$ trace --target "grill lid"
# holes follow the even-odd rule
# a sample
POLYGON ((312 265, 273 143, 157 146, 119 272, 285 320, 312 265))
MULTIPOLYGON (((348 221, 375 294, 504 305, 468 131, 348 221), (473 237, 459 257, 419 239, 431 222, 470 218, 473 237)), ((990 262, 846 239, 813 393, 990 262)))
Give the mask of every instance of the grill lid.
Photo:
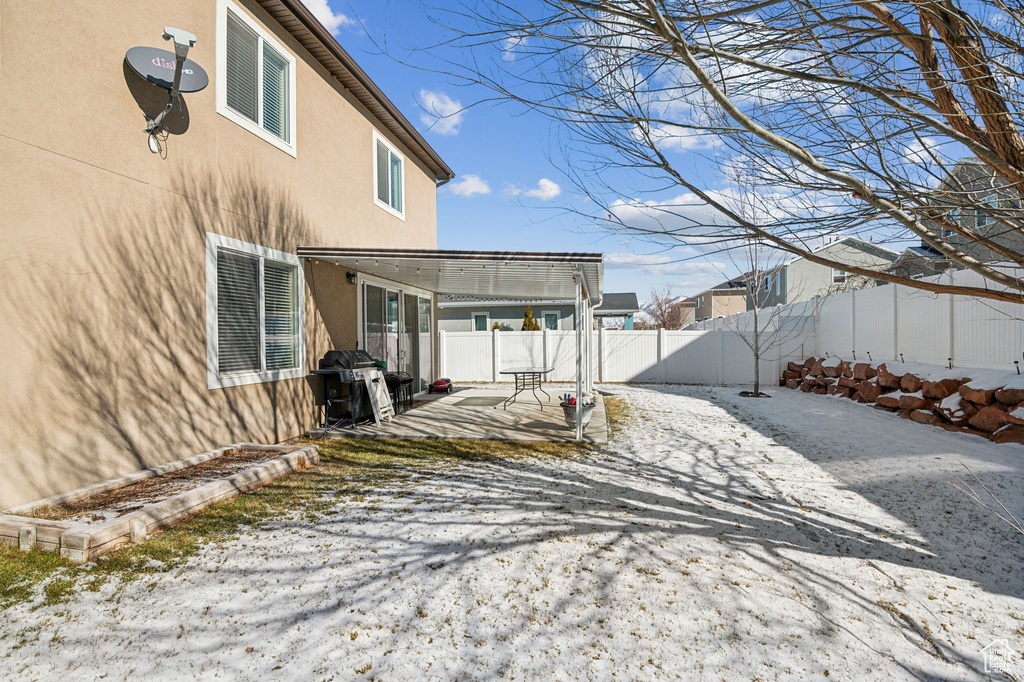
POLYGON ((376 365, 374 359, 365 350, 329 350, 319 362, 319 369, 357 369, 374 368, 376 365))

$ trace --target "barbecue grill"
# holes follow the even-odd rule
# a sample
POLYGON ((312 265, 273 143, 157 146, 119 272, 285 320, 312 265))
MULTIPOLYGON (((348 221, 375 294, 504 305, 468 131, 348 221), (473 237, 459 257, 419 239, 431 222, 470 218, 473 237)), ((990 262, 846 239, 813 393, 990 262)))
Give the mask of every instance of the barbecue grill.
POLYGON ((372 356, 362 350, 330 350, 320 359, 317 370, 311 372, 322 377, 322 393, 320 402, 324 410, 323 428, 338 422, 343 419, 350 419, 353 425, 358 421, 373 417, 372 407, 364 381, 365 372, 379 369, 372 356))

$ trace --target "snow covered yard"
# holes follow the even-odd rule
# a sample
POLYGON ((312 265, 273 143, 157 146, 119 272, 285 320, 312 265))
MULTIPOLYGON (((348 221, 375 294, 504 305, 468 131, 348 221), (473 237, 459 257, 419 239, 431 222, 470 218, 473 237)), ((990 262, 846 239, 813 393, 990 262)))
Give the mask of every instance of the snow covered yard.
MULTIPOLYGON (((669 386, 642 388, 608 387, 626 399, 633 415, 609 445, 572 461, 554 458, 477 462, 428 469, 345 498, 312 520, 298 515, 203 550, 185 565, 155 578, 78 594, 68 605, 15 605, 0 618, 0 678, 393 679, 987 679, 981 648, 999 638, 1024 651, 1024 543, 949 486, 965 461, 1020 518, 1024 518, 1024 446, 1003 445, 914 423, 851 402, 783 390, 764 400, 740 399, 734 389, 669 386)), ((1024 679, 1024 660, 1016 659, 1016 679, 1024 679)))

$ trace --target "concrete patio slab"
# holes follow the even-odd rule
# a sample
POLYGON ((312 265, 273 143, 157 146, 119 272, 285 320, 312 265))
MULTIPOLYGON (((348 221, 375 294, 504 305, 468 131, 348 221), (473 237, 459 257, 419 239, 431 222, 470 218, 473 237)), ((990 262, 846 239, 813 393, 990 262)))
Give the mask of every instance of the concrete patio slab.
MULTIPOLYGON (((550 401, 542 394, 538 394, 543 403, 539 404, 529 392, 520 394, 515 402, 503 410, 502 403, 514 392, 511 386, 489 387, 463 387, 450 394, 425 396, 423 400, 417 400, 414 409, 398 415, 391 423, 384 422, 379 426, 363 423, 354 428, 343 428, 329 432, 331 438, 447 439, 567 442, 574 441, 575 432, 566 424, 557 396, 558 392, 570 389, 555 385, 544 387, 551 395, 550 401)), ((584 433, 584 443, 608 443, 608 428, 603 398, 599 394, 591 420, 584 433)), ((310 436, 322 435, 322 430, 312 430, 310 436)))

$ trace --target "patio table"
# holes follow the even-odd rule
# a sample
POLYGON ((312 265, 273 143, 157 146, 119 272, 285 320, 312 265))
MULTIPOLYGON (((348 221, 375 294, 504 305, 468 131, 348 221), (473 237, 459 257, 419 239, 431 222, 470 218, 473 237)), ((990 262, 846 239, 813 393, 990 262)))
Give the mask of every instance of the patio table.
POLYGON ((553 371, 553 367, 536 367, 517 367, 501 370, 498 374, 507 375, 513 375, 515 383, 515 391, 502 405, 503 409, 507 409, 507 405, 516 402, 516 396, 529 388, 543 411, 543 404, 535 392, 539 390, 546 395, 550 403, 550 395, 540 386, 545 375, 553 371))

